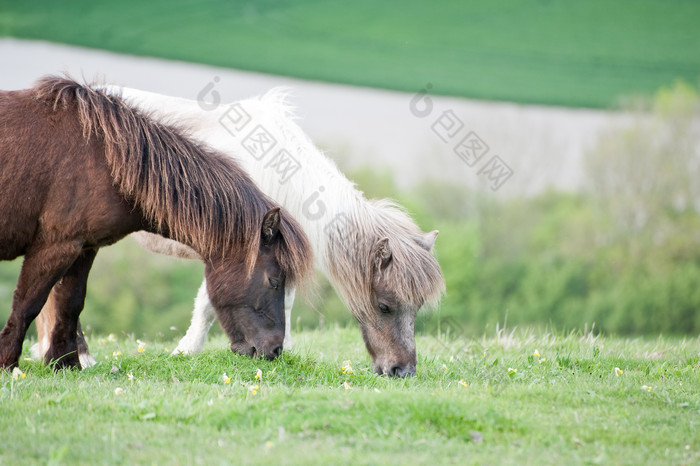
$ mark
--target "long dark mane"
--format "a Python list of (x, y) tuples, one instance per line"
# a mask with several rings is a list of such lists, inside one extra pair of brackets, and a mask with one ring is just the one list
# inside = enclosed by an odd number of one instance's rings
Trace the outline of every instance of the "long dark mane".
[[(123, 196), (136, 204), (153, 224), (156, 232), (192, 247), (206, 260), (216, 256), (232, 256), (243, 251), (248, 272), (252, 272), (260, 245), (262, 221), (266, 213), (276, 205), (260, 191), (235, 161), (187, 138), (186, 129), (160, 123), (125, 103), (119, 95), (111, 95), (102, 89), (80, 84), (69, 78), (49, 76), (40, 80), (34, 89), (34, 98), (48, 101), (54, 109), (75, 109), (82, 125), (84, 138), (88, 141), (94, 136), (104, 144), (106, 158), (115, 184)], [(282, 211), (280, 230), (282, 240), (276, 243), (276, 257), (290, 284), (301, 282), (311, 273), (311, 248), (301, 227), (288, 213)]]

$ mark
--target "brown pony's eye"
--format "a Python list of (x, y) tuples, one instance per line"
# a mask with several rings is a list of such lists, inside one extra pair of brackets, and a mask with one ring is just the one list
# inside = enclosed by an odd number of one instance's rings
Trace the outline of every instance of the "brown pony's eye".
[(379, 303), (378, 308), (379, 306), (379, 310), (383, 313), (389, 313), (391, 312), (390, 308), (386, 305), (382, 303)]
[(278, 289), (279, 287), (279, 280), (274, 278), (269, 278), (269, 282), (273, 289)]

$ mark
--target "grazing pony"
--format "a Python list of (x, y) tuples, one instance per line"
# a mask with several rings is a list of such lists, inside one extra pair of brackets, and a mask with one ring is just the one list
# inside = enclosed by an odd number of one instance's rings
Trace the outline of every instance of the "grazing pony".
[(236, 352), (273, 358), (281, 353), (284, 334), (284, 289), (298, 284), (312, 271), (311, 248), (300, 226), (256, 187), (247, 174), (232, 160), (183, 136), (176, 127), (160, 123), (126, 104), (121, 98), (64, 78), (45, 77), (33, 89), (0, 93), (0, 259), (9, 260), (24, 255), (10, 316), (0, 335), (0, 369), (16, 366), (28, 326), (41, 310), (53, 288), (53, 325), (45, 358), (60, 367), (81, 367), (77, 352), (78, 319), (84, 303), (87, 277), (98, 249), (140, 230), (162, 235), (189, 246), (205, 263), (207, 291), (217, 315)]
[[(438, 232), (423, 233), (401, 207), (387, 200), (368, 201), (337, 168), (333, 162), (322, 154), (295, 123), (281, 93), (273, 91), (261, 98), (242, 101), (212, 109), (197, 102), (131, 89), (114, 87), (110, 91), (120, 94), (132, 104), (153, 113), (154, 117), (186, 122), (193, 136), (238, 161), (261, 189), (291, 212), (302, 225), (313, 246), (317, 266), (328, 278), (358, 321), (376, 373), (397, 376), (414, 375), (416, 366), (414, 324), (417, 312), (424, 305), (436, 305), (444, 292), (444, 281), (438, 263), (431, 252)], [(191, 327), (174, 352), (189, 354), (200, 351), (214, 318), (205, 280), (196, 298)], [(140, 233), (131, 235), (146, 248), (162, 253), (187, 256), (182, 247), (158, 237)], [(294, 289), (288, 287), (285, 303), (287, 331), (285, 339), (289, 338)]]

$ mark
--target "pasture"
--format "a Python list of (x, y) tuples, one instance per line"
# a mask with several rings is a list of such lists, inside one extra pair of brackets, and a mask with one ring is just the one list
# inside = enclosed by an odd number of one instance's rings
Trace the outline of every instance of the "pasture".
[(700, 36), (697, 32), (700, 4), (692, 1), (675, 1), (672, 6), (652, 0), (607, 2), (600, 0), (585, 2), (512, 1), (492, 3), (468, 1), (423, 2), (418, 0), (374, 2), (303, 1), (277, 2), (211, 0), (206, 2), (170, 1), (163, 0), (110, 2), (33, 0), (26, 2), (4, 2), (0, 8), (0, 36), (40, 39), (139, 55), (154, 56), (305, 78), (415, 92), (431, 82), (432, 93), (484, 99), (572, 106), (612, 107), (620, 96), (632, 94), (648, 95), (680, 78), (696, 86), (700, 73)]
[(503, 329), (473, 340), (451, 335), (418, 336), (418, 370), (415, 378), (391, 379), (374, 375), (356, 327), (297, 333), (294, 349), (274, 361), (255, 360), (230, 353), (225, 337), (218, 336), (197, 357), (168, 356), (177, 341), (167, 338), (141, 342), (128, 335), (87, 335), (98, 366), (82, 371), (55, 372), (35, 361), (27, 361), (29, 340), (19, 364), (26, 377), (0, 374), (0, 464), (330, 464), (446, 463), (489, 464), (697, 464), (700, 460), (700, 394), (699, 339), (622, 339), (583, 333), (559, 334)]

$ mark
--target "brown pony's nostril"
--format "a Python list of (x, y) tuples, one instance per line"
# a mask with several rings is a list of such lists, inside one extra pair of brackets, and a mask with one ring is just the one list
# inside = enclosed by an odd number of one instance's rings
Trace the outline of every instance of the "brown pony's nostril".
[(282, 355), (283, 349), (282, 345), (278, 345), (274, 347), (273, 347), (271, 351), (267, 353), (266, 354), (267, 359), (272, 360)]
[(398, 366), (392, 366), (388, 373), (392, 377), (397, 377), (401, 378), (409, 376), (415, 376), (415, 367), (411, 366), (404, 366), (406, 367)]

